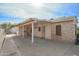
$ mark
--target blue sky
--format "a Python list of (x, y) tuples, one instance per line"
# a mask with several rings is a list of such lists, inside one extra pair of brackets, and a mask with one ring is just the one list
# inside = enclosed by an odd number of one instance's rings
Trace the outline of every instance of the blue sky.
[(53, 3), (48, 3), (42, 4), (38, 4), (34, 5), (36, 4), (26, 3), (27, 4), (19, 3), (16, 4), (12, 3), (3, 3), (5, 4), (1, 3), (0, 4), (0, 23), (8, 22), (17, 23), (21, 22), (28, 18), (33, 17), (40, 18), (41, 19), (45, 19), (56, 18), (66, 16), (77, 16), (78, 21), (79, 23), (79, 4), (75, 3), (69, 3), (71, 4), (67, 3), (63, 4), (57, 3), (59, 4)]

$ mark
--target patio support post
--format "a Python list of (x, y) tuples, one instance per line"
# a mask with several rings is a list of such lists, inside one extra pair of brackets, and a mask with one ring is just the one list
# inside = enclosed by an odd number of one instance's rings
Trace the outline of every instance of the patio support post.
[(24, 25), (22, 31), (23, 29), (23, 39), (24, 37)]
[(34, 42), (34, 22), (32, 22), (32, 45)]

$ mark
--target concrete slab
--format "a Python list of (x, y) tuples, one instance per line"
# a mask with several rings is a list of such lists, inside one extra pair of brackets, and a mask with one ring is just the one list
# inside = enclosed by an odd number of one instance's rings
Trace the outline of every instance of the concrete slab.
[[(74, 54), (74, 52), (70, 50), (73, 49), (74, 51), (74, 47), (75, 45), (67, 43), (54, 42), (49, 40), (39, 39), (40, 38), (35, 38), (35, 42), (32, 46), (31, 41), (30, 39), (17, 38), (15, 39), (14, 40), (17, 46), (20, 51), (21, 55), (26, 56), (65, 56), (63, 55), (68, 56), (72, 55), (72, 56), (77, 54)], [(71, 51), (73, 53), (68, 53)]]
[(0, 55), (5, 56), (79, 56), (79, 52), (78, 54), (79, 50), (79, 46), (72, 44), (68, 43), (54, 42), (56, 41), (47, 40), (43, 39), (35, 38), (35, 41), (33, 45), (31, 42), (31, 38), (28, 38), (16, 37), (13, 35), (14, 36), (11, 35), (9, 36), (8, 36), (2, 49), (0, 52)]

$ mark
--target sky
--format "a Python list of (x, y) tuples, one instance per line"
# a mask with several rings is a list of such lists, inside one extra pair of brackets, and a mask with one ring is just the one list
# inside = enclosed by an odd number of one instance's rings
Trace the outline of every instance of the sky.
[[(70, 16), (76, 16), (79, 23), (79, 4), (77, 3), (0, 3), (0, 23), (8, 22), (15, 23), (19, 23), (27, 19), (32, 17), (32, 18), (47, 19), (56, 18), (65, 16), (69, 17)], [(79, 25), (78, 23), (77, 25)]]

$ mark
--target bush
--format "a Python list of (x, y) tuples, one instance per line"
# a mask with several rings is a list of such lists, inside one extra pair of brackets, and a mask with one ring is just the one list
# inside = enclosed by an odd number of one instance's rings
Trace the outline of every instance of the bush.
[(77, 33), (77, 38), (79, 38), (79, 33)]
[(79, 33), (77, 33), (76, 40), (75, 44), (78, 45), (79, 45)]

